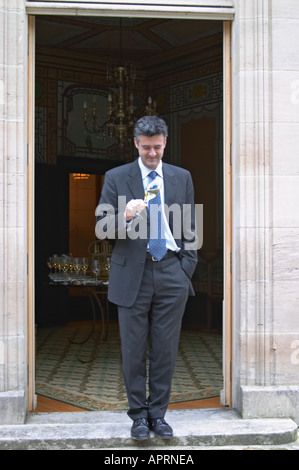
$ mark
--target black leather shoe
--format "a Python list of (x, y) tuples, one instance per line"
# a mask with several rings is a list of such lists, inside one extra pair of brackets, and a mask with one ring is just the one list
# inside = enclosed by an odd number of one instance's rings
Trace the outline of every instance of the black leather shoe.
[(158, 418), (150, 420), (150, 430), (151, 430), (155, 433), (156, 437), (159, 437), (164, 439), (168, 439), (172, 437), (173, 437), (173, 431), (172, 429), (163, 418)]
[(131, 430), (131, 435), (132, 439), (137, 440), (145, 440), (149, 438), (149, 424), (147, 419), (145, 418), (139, 418), (134, 420)]

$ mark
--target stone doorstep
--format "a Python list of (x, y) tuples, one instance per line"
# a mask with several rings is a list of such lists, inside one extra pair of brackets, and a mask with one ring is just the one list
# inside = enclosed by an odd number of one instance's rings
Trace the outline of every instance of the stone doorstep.
[(29, 414), (25, 425), (6, 425), (0, 426), (0, 450), (11, 450), (18, 449), (37, 450), (106, 449), (135, 449), (148, 450), (160, 448), (181, 450), (187, 448), (217, 446), (234, 446), (273, 445), (277, 446), (295, 442), (297, 438), (297, 424), (290, 419), (241, 419), (233, 409), (219, 409), (185, 410), (169, 410), (166, 417), (167, 421), (174, 429), (174, 437), (166, 441), (154, 438), (139, 443), (130, 438), (131, 421), (127, 416), (126, 412), (111, 412), (107, 411), (95, 412), (56, 413)]

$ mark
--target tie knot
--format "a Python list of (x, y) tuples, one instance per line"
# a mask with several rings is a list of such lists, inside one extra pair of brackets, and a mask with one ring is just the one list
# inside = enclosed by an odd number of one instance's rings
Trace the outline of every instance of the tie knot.
[(148, 177), (152, 180), (154, 180), (156, 178), (157, 172), (154, 170), (152, 171), (148, 174)]

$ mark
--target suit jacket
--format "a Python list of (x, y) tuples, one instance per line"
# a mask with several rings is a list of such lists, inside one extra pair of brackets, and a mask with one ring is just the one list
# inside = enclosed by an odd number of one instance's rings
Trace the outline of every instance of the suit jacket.
[[(149, 223), (146, 210), (142, 212), (143, 220), (135, 218), (129, 230), (123, 216), (127, 202), (132, 199), (144, 199), (144, 189), (139, 166), (137, 160), (132, 163), (127, 164), (108, 171), (105, 176), (105, 181), (102, 192), (100, 202), (96, 210), (97, 221), (96, 226), (96, 234), (99, 239), (109, 238), (114, 244), (114, 249), (112, 254), (109, 280), (108, 297), (111, 302), (126, 307), (132, 306), (138, 294), (144, 270), (148, 243)], [(174, 233), (173, 212), (169, 216), (169, 225), (180, 251), (181, 266), (190, 280), (190, 295), (194, 294), (191, 282), (191, 278), (197, 263), (197, 251), (186, 249), (186, 243), (194, 240), (195, 232), (194, 197), (193, 185), (190, 173), (186, 170), (163, 162), (164, 196), (166, 206), (176, 204), (181, 216), (181, 228), (180, 233)], [(192, 208), (190, 219), (192, 232), (186, 234), (183, 228), (183, 205), (187, 205)]]

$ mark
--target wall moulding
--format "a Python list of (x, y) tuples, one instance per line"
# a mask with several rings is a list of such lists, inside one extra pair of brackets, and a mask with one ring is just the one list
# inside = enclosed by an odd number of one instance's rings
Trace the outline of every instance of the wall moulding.
[(234, 16), (234, 11), (233, 2), (222, 0), (217, 2), (209, 0), (202, 2), (194, 0), (189, 0), (188, 2), (178, 1), (172, 1), (154, 2), (149, 1), (145, 4), (136, 2), (124, 1), (113, 1), (101, 3), (93, 1), (86, 1), (82, 0), (78, 2), (68, 0), (64, 1), (56, 0), (48, 1), (46, 0), (42, 1), (26, 0), (26, 10), (28, 14), (36, 15), (39, 14), (88, 16), (92, 15), (115, 16), (115, 15), (124, 16), (129, 15), (133, 17), (149, 17), (153, 16), (162, 18), (164, 17), (173, 18), (177, 17), (199, 19), (228, 20), (233, 20)]
[(235, 279), (235, 304), (239, 310), (240, 317), (236, 321), (236, 329), (242, 337), (244, 348), (239, 360), (239, 379), (244, 385), (248, 385), (254, 381), (255, 385), (273, 384), (276, 371), (276, 365), (273, 354), (275, 320), (273, 310), (272, 287), (273, 253), (273, 185), (272, 166), (273, 132), (273, 112), (272, 67), (272, 29), (270, 4), (267, 0), (258, 2), (244, 2), (240, 2), (239, 15), (233, 25), (233, 41), (236, 47), (233, 47), (233, 86), (235, 103), (234, 112), (234, 121), (237, 137), (233, 145), (235, 154), (234, 163), (234, 207), (235, 241), (234, 267)]

